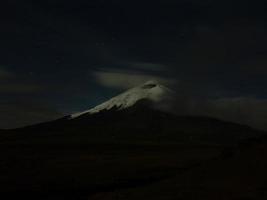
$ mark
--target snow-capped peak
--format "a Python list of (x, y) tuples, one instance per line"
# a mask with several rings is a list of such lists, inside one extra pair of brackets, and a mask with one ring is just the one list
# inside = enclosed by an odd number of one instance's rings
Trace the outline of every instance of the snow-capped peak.
[(155, 81), (149, 81), (141, 85), (128, 90), (125, 92), (119, 95), (114, 97), (107, 101), (91, 109), (83, 112), (76, 113), (71, 115), (70, 119), (76, 118), (82, 115), (87, 114), (92, 114), (97, 113), (104, 110), (109, 110), (113, 108), (118, 108), (116, 109), (120, 110), (131, 107), (132, 106), (140, 100), (146, 99), (156, 103), (159, 103), (164, 101), (169, 100), (174, 96), (174, 92), (164, 86), (163, 86), (159, 84)]

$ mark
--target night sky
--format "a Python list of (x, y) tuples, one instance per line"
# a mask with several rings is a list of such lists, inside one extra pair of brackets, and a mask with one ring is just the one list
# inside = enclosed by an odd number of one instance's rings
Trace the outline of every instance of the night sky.
[(215, 1), (205, 0), (126, 1), (118, 0), (49, 0), (43, 1), (9, 0), (0, 2), (0, 112), (0, 128), (11, 128), (56, 118), (74, 112), (87, 109), (131, 87), (152, 79), (157, 80), (173, 89), (182, 96), (188, 96), (192, 99), (202, 101), (207, 112), (219, 113), (229, 120), (240, 118), (260, 128), (267, 122), (267, 13), (264, 7), (265, 1), (219, 0)]

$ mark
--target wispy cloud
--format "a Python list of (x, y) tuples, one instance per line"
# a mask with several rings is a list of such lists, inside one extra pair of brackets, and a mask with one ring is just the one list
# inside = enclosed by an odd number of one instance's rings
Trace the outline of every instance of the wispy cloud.
[(247, 124), (254, 127), (262, 129), (267, 129), (267, 100), (265, 99), (260, 99), (249, 97), (240, 97), (236, 98), (224, 98), (212, 101), (211, 101), (210, 105), (209, 114), (210, 114), (223, 119), (233, 121), (244, 124)]
[(106, 70), (100, 70), (102, 71), (97, 71), (93, 72), (93, 76), (98, 84), (99, 84), (105, 87), (117, 89), (127, 89), (143, 83), (149, 80), (153, 80), (165, 85), (177, 84), (177, 80), (157, 75), (148, 74), (140, 71), (126, 70), (115, 70), (109, 71), (111, 70), (104, 71)]
[(8, 79), (9, 78), (13, 77), (13, 73), (12, 73), (9, 71), (0, 66), (0, 80)]
[(5, 68), (0, 66), (0, 93), (11, 94), (30, 93), (34, 92), (39, 91), (43, 88), (39, 85), (34, 83), (31, 83), (26, 80), (21, 80), (21, 78), (20, 76)]
[(0, 101), (0, 112), (2, 113), (0, 116), (0, 128), (15, 128), (33, 124), (51, 120), (58, 118), (62, 116), (62, 114), (55, 109), (47, 105), (29, 100), (29, 101), (25, 102), (20, 100), (14, 101), (9, 102), (8, 101), (4, 102)]
[(168, 69), (165, 65), (156, 63), (142, 62), (131, 62), (133, 63), (129, 63), (127, 64), (126, 62), (126, 65), (133, 69), (140, 70), (156, 72), (162, 72), (168, 70)]
[(255, 128), (267, 130), (267, 99), (260, 99), (249, 97), (239, 97), (227, 98), (209, 99), (203, 100), (205, 99), (197, 99), (190, 97), (179, 97), (176, 102), (175, 106), (176, 106), (173, 110), (174, 112), (179, 114), (207, 116), (218, 118), (224, 120), (248, 125)]
[(0, 93), (30, 93), (34, 92), (39, 91), (43, 88), (42, 87), (38, 85), (22, 83), (3, 83), (5, 84), (0, 84)]

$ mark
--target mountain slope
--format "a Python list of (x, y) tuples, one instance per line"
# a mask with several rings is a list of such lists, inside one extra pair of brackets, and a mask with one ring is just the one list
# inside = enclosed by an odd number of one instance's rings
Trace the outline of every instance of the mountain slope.
[(238, 140), (258, 135), (260, 133), (246, 126), (207, 117), (195, 116), (180, 116), (171, 114), (167, 108), (171, 108), (173, 103), (175, 102), (176, 94), (169, 89), (153, 81), (148, 81), (146, 83), (131, 89), (93, 108), (83, 112), (78, 113), (53, 121), (23, 128), (14, 131), (20, 133), (20, 138), (27, 137), (33, 139), (38, 138), (41, 140), (45, 137), (46, 139), (55, 135), (62, 138), (62, 140), (98, 141), (103, 141), (138, 142), (142, 141), (161, 142), (174, 142), (179, 143), (188, 142), (193, 143), (232, 144)]
[(141, 100), (148, 100), (156, 104), (158, 108), (165, 106), (162, 104), (170, 104), (173, 99), (174, 101), (175, 95), (175, 93), (169, 89), (164, 86), (161, 85), (154, 81), (149, 81), (144, 84), (134, 88), (130, 89), (123, 93), (91, 109), (83, 112), (72, 114), (70, 117), (71, 119), (79, 117), (85, 114), (92, 114), (100, 112), (104, 110), (108, 110), (116, 108), (117, 110), (121, 110), (132, 106)]
[[(258, 136), (260, 132), (245, 126), (208, 117), (192, 116), (178, 116), (167, 112), (161, 109), (174, 95), (163, 87), (149, 83), (134, 89), (137, 93), (131, 90), (96, 108), (92, 111), (86, 111), (75, 116), (67, 116), (57, 120), (9, 131), (0, 140), (0, 193), (9, 195), (14, 199), (23, 197), (48, 200), (55, 199), (88, 199), (91, 195), (104, 192), (117, 190), (123, 188), (139, 187), (155, 183), (173, 177), (182, 170), (216, 158), (224, 151), (228, 154), (236, 151), (236, 145), (241, 139)], [(158, 191), (164, 191), (164, 186), (160, 185)]]
[(31, 140), (47, 141), (52, 140), (62, 142), (74, 143), (78, 141), (90, 143), (95, 142), (106, 142), (137, 143), (141, 142), (164, 143), (186, 143), (203, 144), (207, 143), (212, 144), (233, 144), (239, 140), (244, 138), (253, 137), (262, 133), (246, 126), (207, 117), (193, 116), (179, 116), (151, 108), (151, 102), (147, 100), (139, 100), (135, 105), (121, 110), (114, 109), (106, 110), (92, 114), (84, 114), (76, 118), (70, 119), (68, 116), (55, 121), (40, 124), (15, 130), (12, 138), (19, 140), (17, 138)]
[[(177, 174), (184, 174), (184, 169), (191, 168), (209, 160), (220, 157), (222, 151), (231, 147), (230, 154), (236, 151), (235, 145), (241, 138), (254, 136), (260, 133), (248, 127), (205, 117), (177, 116), (147, 107), (147, 101), (141, 100), (133, 106), (122, 110), (110, 110), (82, 116), (71, 120), (67, 117), (59, 120), (17, 130), (12, 133), (12, 139), (1, 141), (0, 161), (2, 164), (0, 168), (0, 183), (2, 194), (7, 195), (15, 199), (19, 197), (26, 197), (30, 199), (63, 199), (68, 200), (79, 199), (83, 200), (89, 199), (96, 194), (103, 194), (100, 199), (111, 199), (119, 193), (112, 193), (112, 198), (106, 197), (106, 192), (118, 191), (124, 195), (123, 189), (132, 189), (137, 188), (133, 193), (126, 191), (126, 197), (121, 199), (133, 199), (137, 196), (141, 199), (151, 199), (141, 197), (145, 193), (147, 197), (154, 196), (146, 186), (156, 187), (157, 197), (167, 199), (165, 194), (176, 197), (181, 189), (172, 186), (172, 177), (179, 183), (180, 178), (175, 179)], [(193, 185), (188, 192), (194, 191)], [(201, 173), (194, 172), (198, 177)], [(172, 189), (166, 191), (166, 187)]]

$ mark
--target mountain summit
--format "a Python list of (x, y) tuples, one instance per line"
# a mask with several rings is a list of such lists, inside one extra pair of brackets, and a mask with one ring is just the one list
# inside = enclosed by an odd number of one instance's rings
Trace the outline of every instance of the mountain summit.
[(155, 81), (147, 81), (147, 82), (143, 84), (128, 90), (125, 92), (119, 95), (114, 97), (107, 101), (91, 109), (81, 112), (73, 114), (72, 114), (70, 118), (73, 119), (81, 116), (85, 114), (92, 114), (100, 112), (106, 110), (114, 109), (121, 110), (127, 108), (128, 108), (143, 100), (146, 100), (152, 103), (156, 108), (165, 110), (169, 107), (171, 103), (175, 98), (175, 92), (174, 92), (168, 88), (160, 84)]

